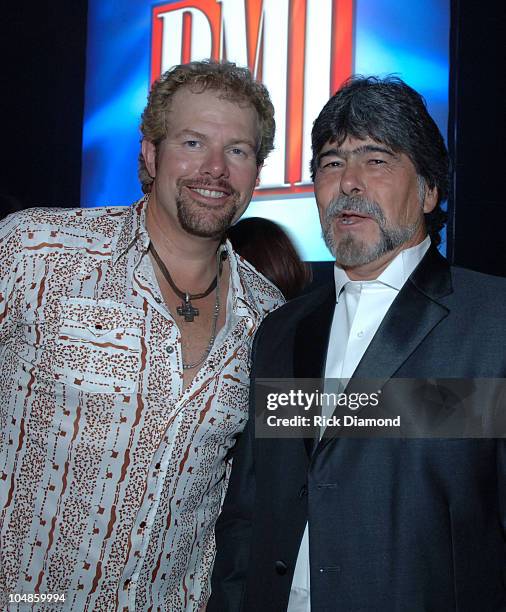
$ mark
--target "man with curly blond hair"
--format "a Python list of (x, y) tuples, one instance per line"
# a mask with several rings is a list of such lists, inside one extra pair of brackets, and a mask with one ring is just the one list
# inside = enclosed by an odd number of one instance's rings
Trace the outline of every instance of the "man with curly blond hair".
[(246, 70), (231, 63), (195, 62), (174, 67), (154, 84), (140, 125), (143, 134), (139, 173), (145, 196), (131, 207), (95, 209), (34, 209), (6, 217), (0, 227), (0, 608), (33, 602), (39, 610), (135, 610), (198, 611), (205, 607), (209, 594), (209, 576), (215, 552), (213, 531), (229, 479), (229, 451), (246, 423), (251, 341), (264, 315), (282, 302), (280, 292), (233, 252), (223, 233), (247, 208), (264, 160), (274, 145), (274, 111), (267, 92)]

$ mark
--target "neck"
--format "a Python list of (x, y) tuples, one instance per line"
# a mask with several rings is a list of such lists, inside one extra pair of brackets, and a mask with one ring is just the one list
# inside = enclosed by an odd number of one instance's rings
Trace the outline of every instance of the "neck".
[(177, 222), (161, 212), (157, 206), (152, 206), (151, 197), (146, 212), (146, 228), (159, 256), (169, 271), (174, 281), (182, 290), (194, 293), (205, 289), (216, 274), (216, 252), (220, 243), (220, 238), (204, 238), (190, 235), (179, 227), (175, 228)]
[(386, 254), (380, 258), (367, 264), (361, 266), (349, 267), (343, 266), (336, 262), (336, 265), (342, 268), (346, 273), (350, 280), (355, 281), (360, 281), (373, 280), (377, 279), (399, 253), (403, 249), (399, 248)]
[(399, 253), (420, 243), (425, 239), (426, 234), (417, 240), (405, 243), (393, 250), (386, 253), (381, 257), (369, 263), (360, 266), (348, 267), (342, 265), (336, 261), (336, 265), (345, 271), (350, 280), (355, 281), (361, 281), (374, 280), (378, 278), (395, 258)]

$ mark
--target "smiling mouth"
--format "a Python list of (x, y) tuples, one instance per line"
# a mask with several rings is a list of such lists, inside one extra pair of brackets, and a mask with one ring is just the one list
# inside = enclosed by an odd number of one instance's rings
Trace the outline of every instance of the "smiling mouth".
[(189, 187), (190, 190), (202, 196), (207, 198), (218, 199), (229, 196), (229, 193), (212, 189), (199, 188), (195, 187)]
[(196, 203), (199, 203), (204, 206), (223, 206), (234, 193), (234, 192), (228, 185), (222, 184), (214, 184), (184, 183), (180, 186), (188, 190), (190, 197), (192, 197)]

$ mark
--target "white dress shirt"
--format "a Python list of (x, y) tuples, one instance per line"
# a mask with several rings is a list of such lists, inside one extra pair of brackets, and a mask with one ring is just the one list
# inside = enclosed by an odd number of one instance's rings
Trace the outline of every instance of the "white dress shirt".
[[(358, 365), (387, 312), (400, 290), (426, 253), (430, 245), (430, 238), (426, 237), (424, 241), (413, 247), (404, 250), (399, 253), (377, 279), (366, 281), (351, 281), (345, 271), (335, 265), (334, 274), (336, 290), (336, 302), (327, 351), (325, 370), (325, 379), (350, 378)], [(295, 568), (287, 612), (310, 612), (310, 569), (308, 524), (306, 524)]]

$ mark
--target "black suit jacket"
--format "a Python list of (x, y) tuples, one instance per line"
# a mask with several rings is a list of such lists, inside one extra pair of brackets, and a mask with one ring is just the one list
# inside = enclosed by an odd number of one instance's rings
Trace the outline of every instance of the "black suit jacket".
[[(228, 493), (216, 528), (217, 553), (208, 612), (281, 612), (286, 610), (294, 568), (305, 524), (309, 521), (312, 612), (478, 612), (506, 610), (505, 487), (506, 452), (504, 439), (365, 439), (325, 438), (313, 448), (303, 439), (256, 439), (254, 433), (254, 389), (252, 385), (251, 419), (238, 443)], [(397, 296), (356, 370), (354, 377), (392, 378), (506, 377), (506, 284), (505, 280), (451, 267), (432, 247)], [(256, 336), (252, 377), (321, 377), (335, 301), (334, 289), (331, 285), (285, 305), (267, 317)]]

